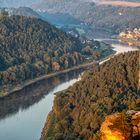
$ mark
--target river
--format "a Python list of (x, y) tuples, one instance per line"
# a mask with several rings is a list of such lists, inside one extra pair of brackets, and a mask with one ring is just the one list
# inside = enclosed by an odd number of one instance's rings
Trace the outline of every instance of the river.
[[(80, 80), (80, 79), (79, 75), (84, 71), (83, 69), (79, 69), (65, 74), (61, 74), (52, 78), (45, 79), (36, 83), (33, 84), (25, 88), (18, 92), (16, 92), (2, 99), (0, 99), (0, 140), (39, 140), (44, 123), (46, 119), (46, 117), (50, 111), (52, 107), (54, 98), (54, 93), (65, 89), (72, 85), (76, 82)], [(117, 43), (119, 42), (115, 42), (111, 40), (107, 40), (106, 42), (112, 44), (113, 49), (116, 51), (116, 54), (122, 53), (124, 52), (137, 50), (138, 49), (134, 47), (130, 47), (123, 45)], [(105, 59), (103, 62), (106, 61)]]
[(7, 97), (4, 97), (4, 99), (0, 99), (0, 140), (39, 140), (40, 136), (41, 136), (41, 132), (45, 122), (47, 114), (49, 113), (52, 107), (54, 98), (54, 93), (65, 89), (72, 85), (79, 80), (80, 80), (79, 74), (83, 73), (83, 69), (79, 69), (79, 70), (72, 71), (65, 74), (61, 74), (52, 78), (42, 80), (42, 81), (33, 84), (28, 87), (25, 88), (19, 92), (14, 93)]
[[(113, 57), (121, 53), (126, 53), (130, 51), (136, 51), (140, 49), (138, 47), (130, 46), (120, 43), (115, 39), (95, 39), (98, 41), (102, 41), (108, 44), (111, 44), (112, 48), (116, 53), (111, 57)], [(109, 60), (111, 58), (108, 58), (104, 60), (99, 63), (100, 64), (101, 64)]]

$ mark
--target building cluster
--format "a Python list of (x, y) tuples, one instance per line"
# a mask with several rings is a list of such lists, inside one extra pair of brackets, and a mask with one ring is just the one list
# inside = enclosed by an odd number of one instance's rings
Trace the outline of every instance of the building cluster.
[(121, 32), (119, 35), (119, 37), (124, 38), (131, 39), (140, 40), (140, 28), (135, 28), (135, 29), (131, 31), (127, 30), (126, 32)]
[(119, 40), (120, 42), (124, 42), (124, 41), (128, 43), (130, 46), (134, 44), (134, 42), (140, 42), (140, 28), (136, 28), (132, 30), (133, 31), (128, 30), (124, 32), (120, 32), (119, 36)]

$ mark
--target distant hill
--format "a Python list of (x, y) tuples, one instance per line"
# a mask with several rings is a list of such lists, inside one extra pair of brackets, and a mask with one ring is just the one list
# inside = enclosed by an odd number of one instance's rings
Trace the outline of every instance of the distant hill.
[[(115, 33), (115, 34), (122, 30), (124, 30), (128, 28), (132, 29), (136, 27), (139, 27), (140, 23), (140, 19), (139, 21), (140, 15), (140, 7), (135, 8), (131, 7), (123, 7), (113, 6), (97, 5), (99, 6), (95, 5), (94, 6), (89, 9), (89, 10), (81, 12), (81, 17), (79, 14), (78, 16), (80, 19), (90, 24), (95, 28), (99, 28), (103, 30), (109, 30), (107, 31), (113, 34)], [(85, 14), (88, 12), (89, 12), (89, 14)]]
[(51, 23), (55, 24), (55, 25), (60, 23), (61, 25), (61, 23), (66, 24), (79, 24), (81, 23), (80, 20), (79, 20), (72, 16), (68, 14), (62, 13), (49, 13), (45, 11), (40, 10), (36, 10), (36, 11), (28, 7), (11, 8), (9, 7), (0, 7), (0, 14), (3, 11), (5, 11), (9, 13), (9, 15), (18, 15), (22, 16), (33, 17), (40, 18)]
[(34, 6), (35, 9), (38, 9), (52, 13), (65, 13), (75, 17), (76, 18), (80, 19), (79, 20), (89, 24), (93, 26), (93, 28), (104, 30), (107, 32), (109, 32), (111, 34), (115, 34), (122, 30), (127, 29), (125, 28), (130, 28), (132, 29), (139, 26), (140, 24), (140, 7), (126, 7), (118, 6), (104, 5), (100, 5), (96, 4), (93, 2), (86, 2), (82, 1), (78, 2), (78, 1), (73, 2), (71, 1), (67, 2), (66, 0), (62, 0), (65, 1), (61, 3), (57, 1), (51, 0), (45, 0), (47, 1), (43, 1), (35, 5)]
[(41, 15), (44, 19), (45, 20), (49, 21), (51, 24), (58, 25), (78, 25), (82, 22), (81, 21), (72, 16), (68, 14), (62, 13), (50, 13), (41, 11), (37, 11), (37, 13)]
[(103, 43), (96, 42), (83, 43), (79, 40), (59, 30), (53, 26), (46, 22), (40, 19), (32, 17), (16, 16), (1, 15), (0, 16), (0, 76), (0, 87), (2, 92), (12, 89), (16, 85), (22, 85), (25, 81), (33, 79), (42, 75), (70, 68), (86, 62), (96, 60), (106, 56), (113, 52), (109, 46)]
[(34, 4), (34, 5), (31, 6), (35, 9), (37, 9), (46, 10), (50, 12), (54, 12), (58, 11), (56, 12), (60, 11), (60, 12), (65, 10), (69, 10), (64, 12), (68, 12), (73, 9), (74, 11), (78, 6), (88, 3), (92, 2), (88, 0), (58, 0), (60, 1), (56, 0), (41, 0), (43, 1), (39, 1), (39, 2)]
[[(20, 2), (16, 0), (12, 1), (7, 0), (5, 1), (0, 1), (1, 3), (7, 3), (7, 6), (4, 7), (8, 7), (11, 3), (11, 8), (12, 6), (11, 2), (12, 3), (16, 5), (16, 4), (20, 6), (26, 6), (34, 8), (35, 10), (39, 10), (43, 12), (41, 13), (45, 18), (45, 12), (47, 13), (60, 14), (54, 16), (58, 18), (55, 22), (65, 19), (64, 20), (64, 22), (69, 18), (68, 22), (71, 22), (70, 18), (72, 21), (75, 17), (75, 21), (79, 21), (84, 22), (92, 26), (97, 29), (108, 32), (110, 35), (114, 34), (118, 34), (118, 32), (127, 28), (133, 29), (134, 28), (139, 26), (140, 24), (140, 7), (129, 7), (105, 5), (99, 5), (95, 2), (101, 2), (101, 0), (97, 0), (93, 2), (92, 0), (75, 0), (77, 1), (72, 0), (66, 1), (68, 0), (59, 0), (61, 1), (55, 0), (44, 0), (40, 1), (36, 0), (36, 1), (29, 0), (28, 2), (26, 1), (20, 1)], [(26, 14), (27, 15), (33, 15), (38, 17), (37, 13), (33, 14), (32, 12), (36, 12), (28, 9), (24, 7), (13, 10), (15, 15), (17, 13), (20, 15)], [(131, 2), (140, 2), (137, 0), (129, 0)], [(52, 15), (50, 16), (46, 14), (46, 18), (51, 18)], [(125, 0), (121, 2), (126, 2), (127, 0)], [(102, 1), (107, 1), (108, 3), (108, 0), (104, 0)], [(118, 0), (114, 0), (115, 3)], [(3, 7), (3, 4), (1, 4), (1, 7)], [(60, 13), (61, 14), (63, 15), (61, 17)]]
[(5, 11), (9, 13), (9, 15), (18, 15), (22, 16), (33, 17), (42, 18), (37, 12), (28, 7), (24, 7), (14, 8), (10, 8), (2, 7), (4, 8), (0, 8), (0, 14), (1, 12), (1, 11)]
[(73, 86), (64, 91), (57, 93), (54, 102), (53, 108), (48, 117), (45, 127), (44, 127), (41, 140), (57, 139), (66, 140), (99, 140), (99, 131), (100, 127), (106, 116), (114, 112), (120, 112), (126, 110), (130, 107), (135, 106), (135, 101), (139, 98), (138, 89), (138, 82), (139, 60), (139, 52), (130, 52), (126, 54), (121, 54), (117, 56), (106, 62), (98, 67), (96, 67), (89, 71), (84, 73), (81, 80), (73, 85)]

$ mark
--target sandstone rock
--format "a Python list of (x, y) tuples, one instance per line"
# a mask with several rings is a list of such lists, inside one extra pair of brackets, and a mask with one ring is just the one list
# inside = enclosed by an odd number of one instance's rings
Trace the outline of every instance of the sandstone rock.
[(125, 112), (127, 113), (115, 113), (106, 117), (105, 120), (102, 125), (100, 131), (100, 140), (134, 140), (132, 139), (139, 140), (140, 138), (139, 139), (140, 131), (140, 111), (136, 111), (132, 110), (130, 111)]

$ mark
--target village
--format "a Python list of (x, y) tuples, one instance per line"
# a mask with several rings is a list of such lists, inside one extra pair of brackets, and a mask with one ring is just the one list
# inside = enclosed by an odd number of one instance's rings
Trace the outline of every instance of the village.
[(119, 33), (119, 38), (118, 36), (119, 42), (127, 44), (130, 46), (138, 46), (139, 48), (140, 44), (140, 28), (136, 28), (131, 31), (129, 30), (124, 31)]

